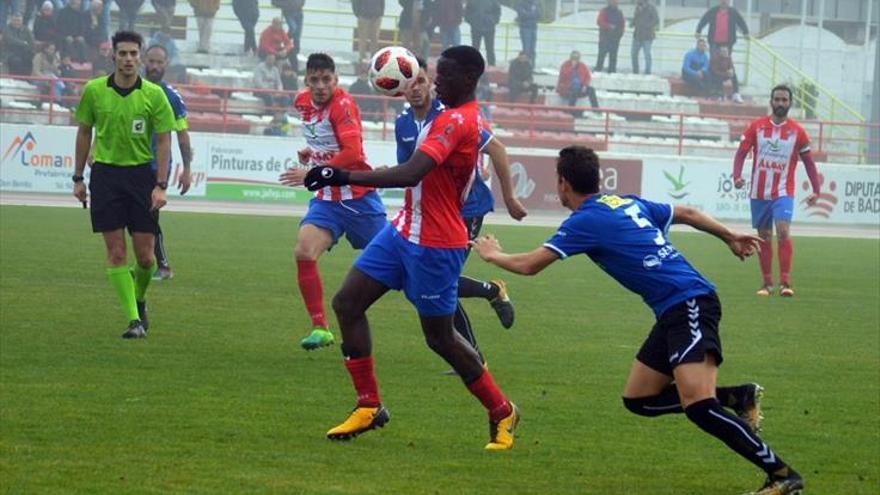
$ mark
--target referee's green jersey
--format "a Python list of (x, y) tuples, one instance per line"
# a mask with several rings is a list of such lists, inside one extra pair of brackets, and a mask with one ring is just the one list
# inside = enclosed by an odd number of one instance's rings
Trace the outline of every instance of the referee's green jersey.
[(160, 86), (138, 77), (134, 87), (123, 89), (115, 86), (112, 74), (89, 81), (84, 87), (79, 105), (76, 110), (76, 119), (82, 124), (92, 126), (96, 131), (95, 162), (117, 166), (131, 166), (148, 164), (153, 160), (152, 137), (154, 133), (170, 132), (176, 128), (175, 118), (168, 99)]

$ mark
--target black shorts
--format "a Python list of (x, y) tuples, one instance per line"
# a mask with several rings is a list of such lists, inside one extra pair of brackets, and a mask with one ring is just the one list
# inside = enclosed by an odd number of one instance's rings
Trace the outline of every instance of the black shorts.
[(156, 176), (149, 164), (134, 166), (116, 166), (94, 163), (92, 166), (89, 187), (91, 198), (91, 217), (93, 232), (108, 232), (128, 227), (129, 232), (150, 233), (155, 234), (159, 225), (156, 212), (151, 211), (152, 201), (151, 196), (156, 183)]
[(722, 314), (720, 302), (716, 294), (712, 292), (678, 304), (670, 308), (660, 316), (637, 355), (638, 361), (659, 372), (671, 376), (674, 368), (681, 364), (703, 361), (707, 353), (713, 353), (719, 366), (723, 360), (719, 329), (719, 325)]

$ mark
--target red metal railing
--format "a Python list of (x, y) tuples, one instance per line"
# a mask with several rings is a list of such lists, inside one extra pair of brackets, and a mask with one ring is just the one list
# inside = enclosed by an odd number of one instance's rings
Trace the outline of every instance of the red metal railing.
[[(704, 156), (732, 156), (742, 132), (756, 116), (669, 112), (661, 110), (638, 110), (481, 102), (500, 139), (510, 146), (557, 148), (573, 142), (580, 142), (599, 149)], [(243, 115), (267, 116), (288, 110), (296, 92), (288, 91), (257, 90), (248, 88), (192, 84), (175, 86), (183, 95), (189, 109), (191, 128), (196, 131), (249, 134), (270, 123), (243, 119)], [(74, 125), (72, 112), (61, 111), (59, 107), (73, 108), (79, 100), (79, 89), (87, 80), (5, 76), (26, 83), (21, 89), (6, 87), (0, 88), (0, 100), (5, 101), (0, 111), (0, 121), (60, 125)], [(880, 125), (834, 121), (805, 121), (801, 122), (813, 138), (813, 148), (818, 160), (857, 163), (880, 163), (880, 156), (871, 153)], [(373, 95), (355, 95), (362, 108), (366, 136), (375, 139), (393, 139), (393, 121), (403, 104), (403, 100)], [(57, 100), (50, 88), (58, 80), (75, 90)], [(12, 100), (37, 105), (32, 108), (13, 108), (8, 105)], [(256, 95), (256, 99), (231, 97), (236, 91)]]

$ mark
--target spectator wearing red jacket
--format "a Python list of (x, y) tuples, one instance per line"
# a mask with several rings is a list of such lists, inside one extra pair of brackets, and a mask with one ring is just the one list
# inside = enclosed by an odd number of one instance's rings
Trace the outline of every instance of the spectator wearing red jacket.
[(592, 76), (590, 71), (586, 64), (580, 60), (581, 54), (576, 50), (571, 52), (570, 59), (564, 62), (561, 67), (556, 90), (558, 94), (567, 100), (569, 106), (575, 106), (578, 99), (584, 96), (588, 96), (592, 108), (597, 108), (598, 104), (595, 89), (590, 85)]
[(267, 28), (261, 33), (259, 43), (259, 54), (260, 58), (264, 58), (269, 54), (273, 55), (278, 59), (286, 58), (293, 50), (293, 42), (284, 29), (283, 20), (279, 17), (275, 17)]
[(619, 0), (608, 0), (608, 5), (600, 11), (596, 21), (600, 29), (599, 42), (599, 51), (595, 71), (603, 71), (606, 54), (609, 59), (608, 73), (612, 73), (616, 72), (617, 62), (617, 57), (620, 41), (623, 35), (626, 23), (624, 15), (618, 7)]

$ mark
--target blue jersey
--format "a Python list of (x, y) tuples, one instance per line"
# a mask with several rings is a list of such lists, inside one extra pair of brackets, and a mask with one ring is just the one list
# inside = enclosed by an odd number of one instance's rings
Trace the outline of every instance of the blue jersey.
[(599, 194), (589, 198), (562, 224), (557, 233), (543, 245), (563, 258), (584, 253), (620, 284), (641, 296), (658, 317), (671, 307), (688, 299), (713, 292), (715, 286), (702, 276), (667, 239), (668, 230), (673, 218), (673, 207), (668, 204), (653, 203), (635, 196), (622, 196)]
[[(169, 101), (174, 115), (175, 121), (174, 131), (182, 131), (188, 129), (188, 115), (187, 108), (182, 97), (177, 90), (162, 80), (158, 84), (164, 91)], [(159, 170), (156, 162), (157, 138), (154, 134), (152, 143), (154, 158), (151, 164), (154, 171)], [(169, 175), (173, 160), (171, 154), (169, 154)]]
[[(410, 108), (404, 110), (397, 118), (395, 124), (395, 136), (397, 144), (397, 158), (398, 164), (406, 163), (415, 152), (420, 134), (445, 108), (438, 98), (433, 101), (426, 117), (423, 121), (416, 120), (415, 112)], [(480, 166), (475, 169), (476, 176), (469, 194), (462, 208), (462, 217), (469, 218), (483, 216), (494, 209), (494, 200), (491, 191), (486, 183), (480, 176)], [(483, 129), (480, 136), (479, 147), (481, 152), (493, 137), (491, 131)]]

